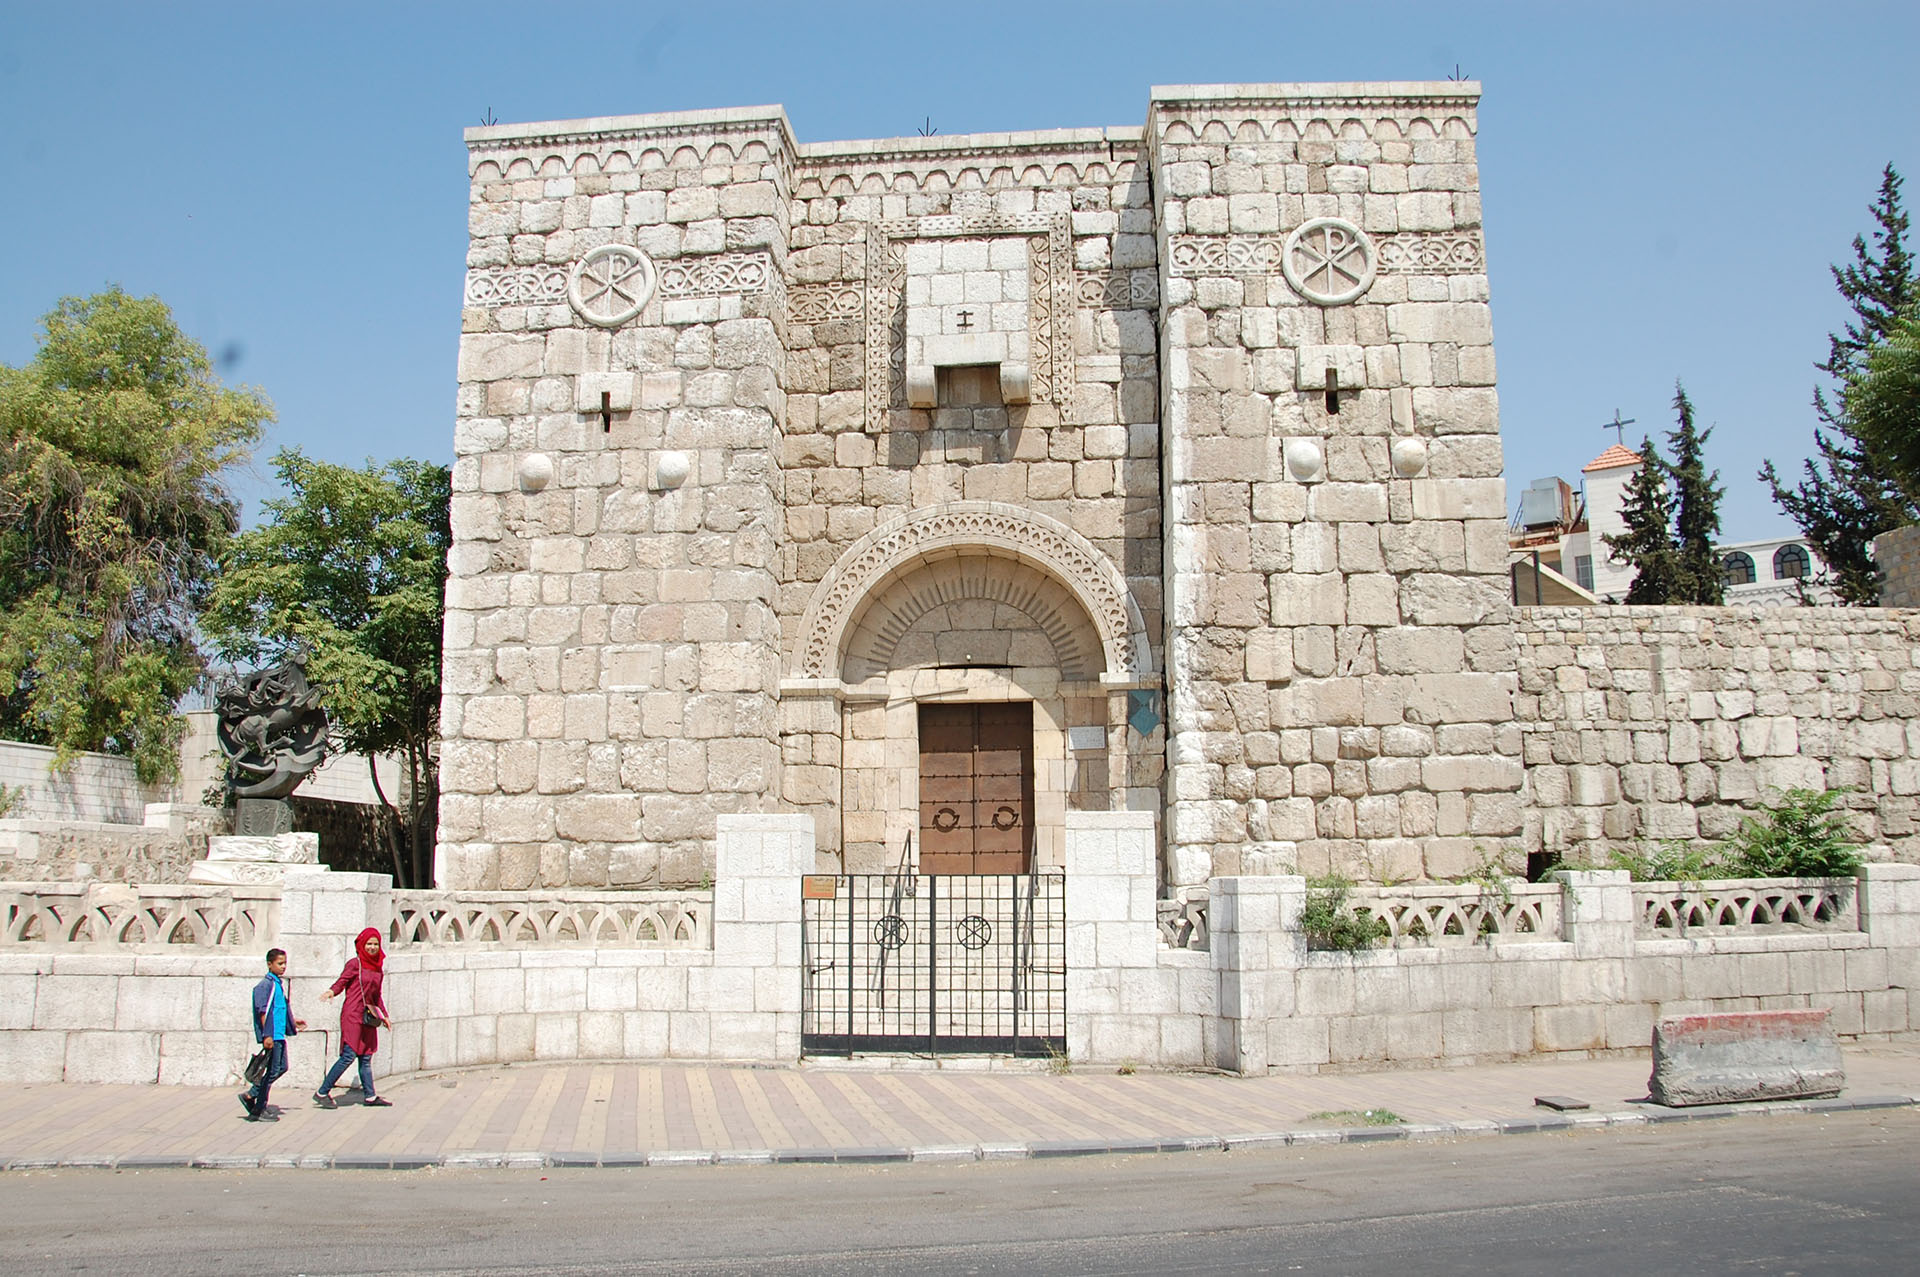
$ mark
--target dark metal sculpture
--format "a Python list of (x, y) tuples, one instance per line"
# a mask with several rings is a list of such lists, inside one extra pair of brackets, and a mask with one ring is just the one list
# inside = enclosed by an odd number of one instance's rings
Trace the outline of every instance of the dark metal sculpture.
[(320, 702), (320, 692), (307, 682), (305, 654), (298, 654), (279, 664), (247, 674), (222, 687), (217, 696), (218, 738), (229, 759), (228, 788), (237, 799), (284, 799), (326, 758), (329, 741), (328, 721)]

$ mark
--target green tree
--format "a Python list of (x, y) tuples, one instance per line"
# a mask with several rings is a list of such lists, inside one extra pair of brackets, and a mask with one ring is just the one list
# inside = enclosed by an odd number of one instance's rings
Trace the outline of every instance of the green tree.
[(230, 466), (245, 463), (273, 412), (267, 399), (252, 389), (227, 387), (215, 376), (204, 349), (180, 331), (164, 303), (113, 289), (90, 297), (64, 299), (45, 319), (34, 359), (18, 369), (0, 364), (0, 735), (55, 747), (58, 766), (83, 749), (126, 755), (148, 783), (176, 775), (184, 725), (175, 704), (201, 677), (205, 663), (196, 640), (195, 616), (207, 596), (218, 554), (237, 525), (237, 506), (221, 479)]
[(1672, 531), (1672, 501), (1667, 477), (1668, 468), (1649, 438), (1644, 438), (1640, 451), (1642, 465), (1626, 484), (1622, 509), (1625, 533), (1605, 536), (1601, 539), (1615, 556), (1633, 567), (1636, 572), (1624, 602), (1631, 604), (1663, 604), (1676, 602), (1680, 584), (1680, 553)]
[(1871, 241), (1856, 235), (1851, 263), (1831, 268), (1836, 286), (1854, 313), (1842, 331), (1830, 334), (1828, 357), (1816, 367), (1831, 379), (1839, 394), (1817, 386), (1814, 397), (1816, 457), (1804, 461), (1802, 481), (1788, 489), (1769, 460), (1759, 471), (1780, 507), (1795, 521), (1825, 567), (1825, 577), (1845, 603), (1871, 605), (1878, 600), (1870, 542), (1879, 533), (1920, 521), (1920, 509), (1912, 494), (1893, 485), (1872, 445), (1858, 434), (1846, 403), (1845, 389), (1862, 368), (1868, 351), (1883, 342), (1920, 292), (1915, 260), (1905, 245), (1910, 222), (1901, 200), (1902, 177), (1888, 164), (1870, 213), (1876, 226)]
[(1670, 602), (1714, 606), (1724, 604), (1724, 572), (1713, 545), (1720, 532), (1718, 503), (1725, 490), (1716, 483), (1719, 473), (1705, 470), (1703, 452), (1712, 430), (1696, 431), (1693, 408), (1682, 386), (1677, 383), (1674, 404), (1678, 420), (1678, 428), (1667, 436), (1675, 455), (1669, 471), (1674, 487), (1674, 511), (1678, 572), (1677, 588)]
[(1920, 503), (1920, 304), (1894, 324), (1883, 341), (1866, 353), (1858, 370), (1852, 374), (1844, 394), (1845, 410), (1861, 443), (1883, 466), (1884, 481), (1910, 504)]
[[(411, 459), (354, 469), (317, 461), (292, 448), (276, 455), (275, 467), (288, 496), (265, 503), (266, 524), (235, 537), (223, 558), (223, 569), (203, 624), (228, 658), (256, 663), (277, 660), (301, 648), (309, 653), (309, 676), (322, 688), (336, 738), (346, 750), (367, 755), (376, 793), (392, 815), (388, 843), (397, 883), (429, 886), (438, 794), (434, 754), (439, 734), (441, 633), (450, 531), (450, 470)], [(385, 794), (373, 761), (378, 754), (397, 754), (406, 765), (405, 797)]]

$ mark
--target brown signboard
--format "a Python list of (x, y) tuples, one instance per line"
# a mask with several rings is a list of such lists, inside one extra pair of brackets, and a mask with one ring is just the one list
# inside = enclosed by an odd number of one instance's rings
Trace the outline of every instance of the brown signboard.
[(837, 896), (839, 878), (833, 875), (805, 875), (802, 880), (802, 898), (808, 900), (831, 900)]

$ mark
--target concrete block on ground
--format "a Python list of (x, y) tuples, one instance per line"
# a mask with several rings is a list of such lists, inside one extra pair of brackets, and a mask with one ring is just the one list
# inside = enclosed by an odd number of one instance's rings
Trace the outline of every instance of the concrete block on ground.
[(1723, 1013), (1662, 1019), (1654, 1027), (1650, 1094), (1654, 1102), (1671, 1107), (1746, 1101), (1826, 1097), (1840, 1094), (1846, 1078), (1839, 1046), (1826, 1009)]

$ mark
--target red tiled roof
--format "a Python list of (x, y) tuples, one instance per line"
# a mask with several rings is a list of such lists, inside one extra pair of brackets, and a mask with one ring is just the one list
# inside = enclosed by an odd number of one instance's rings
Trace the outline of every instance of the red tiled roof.
[(1639, 464), (1644, 460), (1640, 455), (1617, 443), (1610, 446), (1583, 469), (1583, 474), (1601, 470)]

